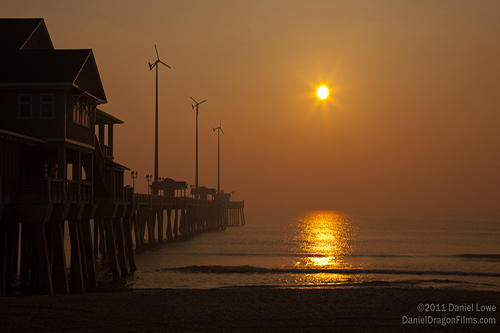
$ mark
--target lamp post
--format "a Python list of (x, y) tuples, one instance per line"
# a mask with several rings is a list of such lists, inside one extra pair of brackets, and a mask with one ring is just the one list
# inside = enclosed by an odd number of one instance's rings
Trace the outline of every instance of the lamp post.
[(150, 181), (154, 180), (153, 179), (152, 175), (148, 175), (150, 174), (146, 175), (146, 179), (148, 183), (148, 194), (150, 194)]
[(137, 179), (138, 173), (138, 172), (131, 171), (131, 177), (133, 181), (133, 187), (135, 193), (135, 179)]

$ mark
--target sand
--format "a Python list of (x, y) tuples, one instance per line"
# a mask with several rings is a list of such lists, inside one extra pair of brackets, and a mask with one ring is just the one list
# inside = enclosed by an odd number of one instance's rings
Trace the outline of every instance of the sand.
[[(226, 289), (179, 289), (141, 290), (71, 295), (37, 296), (17, 296), (0, 299), (0, 332), (165, 332), (169, 331), (190, 332), (198, 331), (235, 332), (445, 332), (500, 332), (500, 292), (439, 289), (379, 288), (283, 289), (260, 287), (246, 287)], [(482, 325), (452, 324), (444, 326), (437, 324), (403, 324), (404, 316), (408, 318), (424, 318), (427, 314), (436, 317), (494, 317), (497, 324)], [(448, 312), (419, 312), (417, 308), (420, 303), (434, 303), (443, 305)], [(448, 311), (450, 305), (473, 305), (473, 311)], [(476, 305), (496, 305), (496, 311), (476, 312)]]

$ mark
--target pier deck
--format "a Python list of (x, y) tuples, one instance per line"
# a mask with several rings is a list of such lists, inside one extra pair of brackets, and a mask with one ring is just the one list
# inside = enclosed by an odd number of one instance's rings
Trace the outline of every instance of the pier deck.
[[(118, 279), (137, 269), (135, 261), (135, 250), (157, 246), (164, 242), (189, 239), (201, 232), (223, 230), (228, 226), (244, 225), (244, 202), (240, 202), (142, 194), (134, 194), (132, 188), (126, 186), (121, 197), (94, 198), (92, 203), (87, 195), (90, 184), (83, 182), (70, 182), (49, 178), (20, 188), (15, 200), (1, 201), (0, 244), (0, 288), (2, 296), (10, 296), (15, 288), (34, 294), (80, 293), (97, 288), (95, 265), (98, 254), (108, 264), (114, 279)], [(65, 221), (67, 221), (71, 250), (69, 266), (65, 254)]]

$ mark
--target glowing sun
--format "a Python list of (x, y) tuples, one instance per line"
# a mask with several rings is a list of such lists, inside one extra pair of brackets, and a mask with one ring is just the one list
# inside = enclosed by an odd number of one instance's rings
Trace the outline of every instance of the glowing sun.
[(316, 90), (316, 94), (319, 99), (324, 100), (329, 96), (329, 89), (325, 86), (323, 85), (317, 88), (319, 89)]

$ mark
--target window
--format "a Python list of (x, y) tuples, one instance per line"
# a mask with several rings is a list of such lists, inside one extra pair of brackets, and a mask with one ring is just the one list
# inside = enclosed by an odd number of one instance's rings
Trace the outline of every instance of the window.
[(89, 127), (90, 123), (90, 113), (92, 109), (92, 104), (91, 104), (86, 100), (80, 96), (76, 96), (75, 98), (74, 96), (73, 111), (73, 122), (81, 125), (85, 127)]
[(74, 98), (73, 109), (73, 122), (79, 124), (81, 123), (81, 102), (78, 97), (76, 97)]
[(86, 106), (88, 107), (84, 109), (81, 116), (82, 119), (81, 124), (86, 127), (89, 127), (89, 116), (90, 112), (89, 110), (89, 106)]
[(30, 94), (19, 94), (18, 98), (19, 104), (18, 115), (19, 119), (31, 119), (32, 117), (32, 95)]
[(42, 119), (53, 119), (54, 117), (54, 95), (52, 94), (41, 94), (40, 97), (40, 108), (41, 112), (40, 117)]

